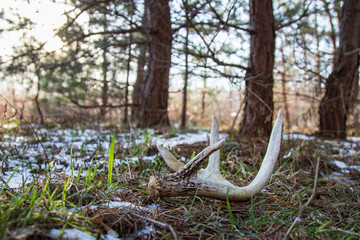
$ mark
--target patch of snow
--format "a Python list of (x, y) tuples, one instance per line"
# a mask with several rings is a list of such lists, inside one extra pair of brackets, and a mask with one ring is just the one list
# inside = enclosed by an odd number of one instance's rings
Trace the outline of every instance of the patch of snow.
[(127, 157), (126, 160), (127, 162), (131, 162), (134, 163), (138, 161), (140, 159), (136, 156), (132, 156), (134, 157)]
[[(157, 136), (152, 139), (152, 144), (155, 145), (162, 145), (165, 147), (172, 148), (178, 145), (185, 144), (189, 144), (189, 145), (201, 142), (207, 142), (209, 138), (209, 132), (205, 131), (200, 131), (196, 133), (193, 133), (177, 134), (176, 137), (168, 138), (164, 138), (161, 136)], [(219, 134), (219, 139), (223, 139), (227, 137), (229, 135), (222, 133)]]
[(304, 140), (314, 140), (315, 138), (315, 136), (309, 136), (304, 134), (294, 133), (283, 133), (283, 138), (286, 139), (291, 140), (295, 139)]
[[(87, 233), (77, 229), (65, 229), (62, 236), (62, 239), (77, 240), (96, 240), (97, 238)], [(55, 238), (59, 238), (61, 234), (61, 230), (59, 229), (52, 229), (49, 234), (50, 234), (50, 236)]]
[(348, 167), (346, 163), (336, 160), (333, 160), (332, 163), (342, 170), (347, 168)]
[(332, 163), (338, 167), (339, 168), (340, 168), (343, 173), (347, 173), (351, 172), (348, 170), (355, 170), (360, 172), (360, 166), (349, 166), (345, 163), (341, 161), (336, 160), (332, 160)]
[(360, 142), (360, 137), (347, 137), (347, 140), (354, 142)]
[(16, 128), (18, 125), (14, 123), (6, 123), (8, 124), (4, 124), (0, 126), (1, 128), (10, 130), (11, 129)]
[(118, 208), (120, 209), (125, 208), (129, 208), (142, 211), (150, 212), (154, 212), (159, 206), (158, 204), (152, 204), (146, 207), (139, 206), (135, 204), (129, 202), (119, 201), (111, 201), (102, 205), (81, 206), (77, 207), (77, 210), (75, 208), (68, 208), (67, 211), (70, 212), (74, 213), (78, 210), (82, 210), (84, 208), (95, 209), (99, 207), (100, 206), (104, 207), (105, 206), (111, 208)]
[(261, 191), (261, 193), (265, 193), (270, 191), (265, 188), (264, 187)]
[(292, 154), (293, 153), (293, 149), (292, 148), (289, 152), (288, 154), (287, 152), (287, 154), (283, 156), (283, 159), (289, 158)]
[(359, 172), (360, 172), (360, 166), (348, 166), (348, 169), (355, 170)]
[(359, 144), (358, 142), (340, 141), (325, 140), (324, 142), (329, 144), (332, 145), (332, 149), (337, 152), (339, 153), (337, 154), (331, 155), (334, 157), (340, 156), (341, 157), (350, 157), (360, 153), (359, 152), (354, 150), (356, 148), (360, 145)]
[(146, 161), (154, 161), (157, 156), (157, 154), (150, 156), (143, 156), (142, 159)]
[(145, 236), (149, 236), (151, 233), (151, 235), (154, 239), (156, 236), (156, 231), (153, 225), (146, 225), (144, 229), (138, 232), (137, 237)]
[(327, 176), (326, 174), (322, 173), (320, 174), (325, 177), (322, 179), (327, 180), (328, 180), (345, 185), (349, 186), (356, 185), (357, 185), (357, 182), (351, 179), (350, 177), (344, 176), (344, 173), (333, 172), (333, 173)]
[(118, 209), (127, 208), (135, 209), (137, 210), (149, 212), (153, 212), (154, 210), (154, 206), (152, 205), (148, 206), (150, 207), (145, 207), (139, 206), (129, 202), (117, 201), (111, 201), (105, 204), (105, 205), (109, 207), (110, 208), (120, 208)]
[[(77, 229), (65, 229), (62, 236), (61, 235), (61, 239), (76, 240), (96, 240), (97, 238), (87, 233)], [(114, 230), (109, 230), (106, 235), (102, 235), (100, 236), (101, 238), (99, 239), (108, 240), (120, 240), (119, 236), (118, 235)], [(61, 234), (61, 230), (59, 229), (52, 229), (51, 231), (50, 229), (49, 235), (54, 238), (59, 238)]]
[(109, 230), (108, 232), (107, 230), (106, 239), (107, 240), (117, 240), (119, 239), (119, 235), (113, 230)]

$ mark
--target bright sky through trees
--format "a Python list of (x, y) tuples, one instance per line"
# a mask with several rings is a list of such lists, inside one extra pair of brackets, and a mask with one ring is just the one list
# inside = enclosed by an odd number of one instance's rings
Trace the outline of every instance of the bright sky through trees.
[[(0, 9), (4, 12), (4, 19), (10, 19), (15, 22), (19, 19), (15, 19), (13, 14), (28, 18), (35, 23), (34, 28), (29, 31), (29, 35), (34, 36), (39, 42), (47, 42), (44, 48), (48, 51), (54, 51), (60, 49), (63, 45), (62, 41), (58, 37), (54, 36), (56, 31), (53, 31), (66, 21), (66, 17), (62, 14), (69, 6), (59, 3), (55, 3), (49, 0), (26, 1), (24, 0), (1, 0), (1, 5)], [(22, 33), (16, 32), (8, 32), (0, 36), (0, 40), (1, 52), (7, 54), (11, 52), (10, 50), (18, 40), (22, 38)], [(11, 25), (5, 22), (5, 28)], [(11, 8), (10, 12), (3, 10)]]

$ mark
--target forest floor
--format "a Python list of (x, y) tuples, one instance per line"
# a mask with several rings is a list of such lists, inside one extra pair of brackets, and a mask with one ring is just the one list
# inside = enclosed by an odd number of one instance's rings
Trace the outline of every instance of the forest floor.
[[(208, 145), (208, 131), (171, 129), (166, 131), (140, 130), (126, 132), (110, 129), (93, 129), (81, 127), (70, 129), (44, 129), (38, 126), (33, 129), (26, 125), (8, 125), (0, 127), (0, 156), (1, 160), (0, 191), (0, 239), (206, 239), (359, 239), (360, 232), (360, 139), (350, 138), (345, 141), (333, 141), (297, 134), (283, 134), (281, 149), (271, 182), (261, 193), (244, 202), (223, 201), (197, 197), (177, 197), (165, 198), (156, 203), (150, 199), (147, 189), (148, 177), (170, 172), (157, 150), (156, 145), (163, 144), (179, 159), (185, 162), (195, 153), (199, 152)], [(221, 134), (219, 138), (228, 138), (221, 152), (221, 170), (226, 178), (239, 186), (248, 185), (256, 174), (266, 151), (267, 141), (260, 139), (254, 142), (239, 142), (232, 136)], [(319, 160), (318, 175), (316, 176), (317, 162)], [(115, 138), (115, 148), (110, 147)]]

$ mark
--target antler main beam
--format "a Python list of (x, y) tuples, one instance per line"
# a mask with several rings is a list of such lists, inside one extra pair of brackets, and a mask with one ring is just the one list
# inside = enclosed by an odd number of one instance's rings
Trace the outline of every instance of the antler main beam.
[[(253, 181), (248, 186), (242, 187), (236, 186), (229, 182), (221, 175), (220, 168), (220, 149), (225, 143), (224, 139), (219, 141), (219, 131), (217, 121), (213, 116), (210, 140), (210, 146), (206, 148), (202, 151), (186, 164), (179, 161), (165, 148), (161, 146), (158, 147), (160, 153), (171, 170), (175, 171), (175, 173), (167, 174), (158, 177), (152, 176), (149, 181), (148, 187), (151, 198), (155, 201), (159, 201), (161, 197), (172, 196), (192, 196), (194, 195), (224, 200), (227, 199), (237, 201), (245, 200), (258, 193), (268, 184), (280, 150), (282, 127), (282, 113), (280, 109), (270, 137), (269, 144), (263, 162), (257, 175)], [(199, 169), (201, 164), (208, 156), (210, 156), (208, 165), (206, 169)]]

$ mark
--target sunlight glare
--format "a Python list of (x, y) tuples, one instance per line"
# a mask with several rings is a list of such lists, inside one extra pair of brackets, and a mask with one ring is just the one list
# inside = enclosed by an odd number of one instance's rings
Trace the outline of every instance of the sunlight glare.
[[(46, 51), (56, 51), (61, 49), (64, 45), (64, 44), (59, 37), (55, 36), (56, 32), (55, 29), (59, 28), (66, 20), (64, 13), (71, 6), (66, 6), (65, 4), (57, 3), (50, 0), (35, 0), (30, 2), (26, 1), (18, 0), (2, 0), (2, 5), (0, 9), (11, 9), (16, 12), (23, 17), (27, 17), (36, 24), (35, 27), (28, 32), (31, 35), (37, 40), (41, 42), (46, 42), (44, 47)], [(0, 42), (5, 44), (5, 46), (2, 44), (5, 49), (9, 50), (14, 43), (14, 34), (11, 35), (13, 36), (9, 37), (5, 35), (1, 37)], [(16, 21), (16, 18), (11, 17), (11, 13), (7, 14), (7, 11), (5, 11), (5, 17)], [(18, 38), (21, 39), (21, 35), (20, 32)]]
[(47, 51), (51, 52), (59, 50), (64, 46), (64, 44), (58, 36), (56, 36), (52, 26), (48, 26), (44, 25), (38, 27), (29, 32), (39, 41), (42, 42), (46, 42), (45, 46), (44, 44), (44, 49)]

